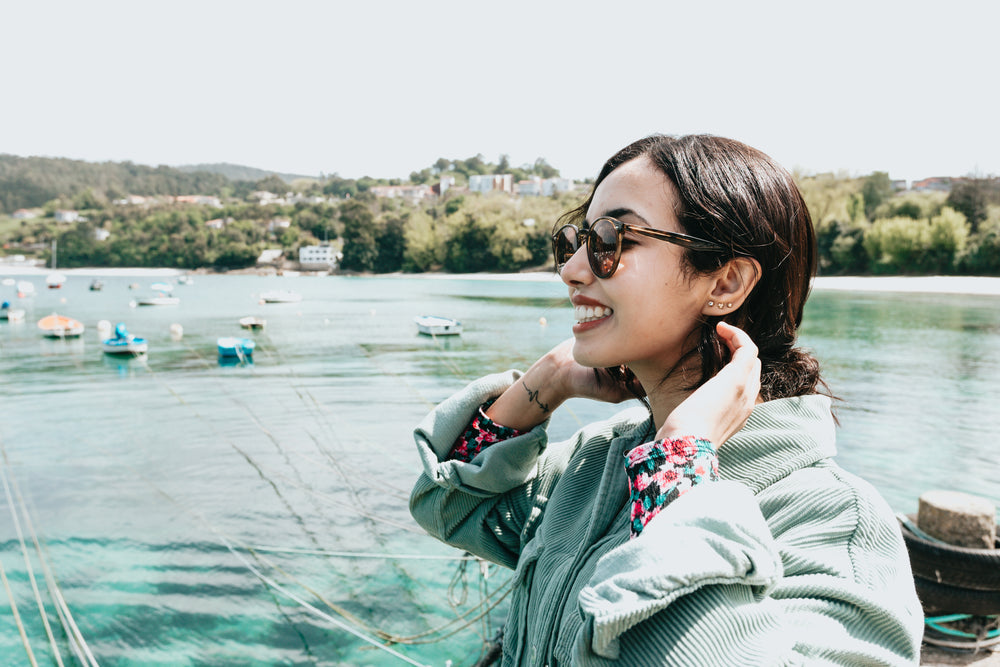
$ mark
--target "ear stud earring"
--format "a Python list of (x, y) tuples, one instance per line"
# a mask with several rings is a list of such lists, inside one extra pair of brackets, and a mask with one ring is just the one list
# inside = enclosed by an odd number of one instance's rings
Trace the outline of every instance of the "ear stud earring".
[(715, 305), (714, 301), (710, 300), (709, 300), (707, 305), (710, 307), (714, 306)]
[(718, 302), (720, 303), (717, 303), (717, 306), (720, 310), (725, 308), (726, 307), (722, 302)]

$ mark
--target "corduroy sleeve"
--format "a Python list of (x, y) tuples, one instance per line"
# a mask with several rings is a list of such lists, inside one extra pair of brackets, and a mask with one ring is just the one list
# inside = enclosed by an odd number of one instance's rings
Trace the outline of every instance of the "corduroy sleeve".
[(780, 500), (797, 501), (795, 526), (776, 538), (764, 518), (756, 497), (742, 484), (726, 481), (700, 486), (683, 495), (649, 522), (641, 535), (604, 556), (578, 601), (586, 622), (574, 648), (574, 665), (716, 665), (807, 665), (818, 664), (917, 665), (922, 621), (912, 589), (905, 553), (892, 534), (891, 516), (881, 516), (878, 507), (859, 501), (856, 495), (828, 485), (818, 472), (815, 481), (823, 504), (804, 508), (808, 498), (799, 492)]
[(547, 446), (546, 421), (525, 433), (490, 445), (469, 461), (448, 458), (452, 447), (483, 403), (498, 396), (520, 376), (516, 370), (480, 378), (438, 405), (417, 427), (414, 434), (424, 471), (411, 491), (410, 510), (414, 518), (430, 534), (447, 543), (508, 567), (515, 567), (528, 522), (537, 523), (541, 510), (535, 501), (538, 483), (539, 457)]

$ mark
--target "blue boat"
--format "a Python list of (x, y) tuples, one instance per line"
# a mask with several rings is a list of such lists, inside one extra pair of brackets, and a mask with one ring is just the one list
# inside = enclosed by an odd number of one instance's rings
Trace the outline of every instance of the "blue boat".
[(255, 347), (255, 343), (252, 339), (235, 337), (221, 337), (217, 339), (218, 354), (220, 359), (230, 359), (245, 360), (251, 358)]
[(146, 339), (134, 335), (128, 332), (124, 323), (118, 323), (115, 328), (114, 336), (103, 341), (102, 346), (104, 353), (112, 355), (125, 355), (136, 356), (146, 353), (148, 349), (148, 344)]

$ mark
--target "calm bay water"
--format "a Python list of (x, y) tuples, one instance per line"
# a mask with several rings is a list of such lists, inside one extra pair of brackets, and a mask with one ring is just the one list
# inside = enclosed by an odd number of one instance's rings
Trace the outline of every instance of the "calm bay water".
[[(90, 650), (101, 665), (321, 665), (472, 664), (503, 619), (503, 601), (482, 619), (481, 601), (496, 602), (509, 573), (456, 559), (460, 554), (423, 535), (407, 514), (407, 493), (419, 469), (410, 434), (414, 425), (433, 405), (481, 373), (525, 366), (569, 334), (571, 315), (561, 282), (419, 277), (353, 278), (202, 276), (175, 289), (179, 306), (130, 307), (156, 278), (109, 276), (102, 292), (88, 292), (90, 279), (74, 275), (62, 290), (45, 290), (41, 275), (35, 277), (36, 297), (14, 303), (29, 310), (23, 325), (0, 324), (0, 439), (14, 508), (0, 495), (0, 557), (29, 643), (40, 664), (54, 664), (18, 536), (19, 527), (58, 648), (67, 659), (71, 649), (42, 576), (47, 564)], [(815, 352), (840, 403), (839, 462), (875, 484), (897, 511), (913, 512), (920, 493), (932, 488), (960, 489), (1000, 502), (1000, 462), (993, 451), (1000, 417), (1000, 297), (817, 292), (809, 304), (801, 342)], [(122, 322), (151, 343), (145, 359), (115, 360), (101, 354), (98, 321)], [(5, 593), (0, 606), (0, 654), (3, 664), (28, 665), (27, 653)], [(567, 436), (583, 422), (613, 414), (619, 407), (572, 400), (553, 420), (554, 437)], [(82, 320), (89, 328), (80, 341), (42, 340), (33, 322), (54, 310)], [(215, 338), (225, 335), (253, 335), (258, 345), (253, 365), (223, 367), (216, 358)], [(461, 318), (467, 328), (459, 340), (418, 337), (411, 319), (420, 313)], [(303, 295), (302, 303), (260, 305), (257, 296), (266, 289), (293, 289)], [(252, 313), (267, 318), (266, 330), (252, 334), (239, 330), (238, 318)], [(363, 637), (411, 638), (382, 651)], [(42, 561), (30, 539), (33, 531), (42, 543)], [(181, 340), (170, 337), (174, 323), (184, 327)], [(0, 286), (0, 298), (11, 299), (13, 288)]]

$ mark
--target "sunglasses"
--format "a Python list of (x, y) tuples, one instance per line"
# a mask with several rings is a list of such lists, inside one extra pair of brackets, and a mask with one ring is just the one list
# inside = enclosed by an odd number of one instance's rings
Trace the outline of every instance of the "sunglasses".
[(557, 274), (576, 252), (582, 243), (587, 244), (587, 255), (590, 266), (595, 276), (602, 279), (610, 278), (615, 272), (620, 259), (624, 234), (629, 232), (672, 243), (694, 251), (723, 251), (723, 247), (716, 243), (688, 235), (628, 224), (611, 217), (600, 217), (589, 225), (578, 226), (572, 223), (561, 226), (552, 236), (552, 245)]

